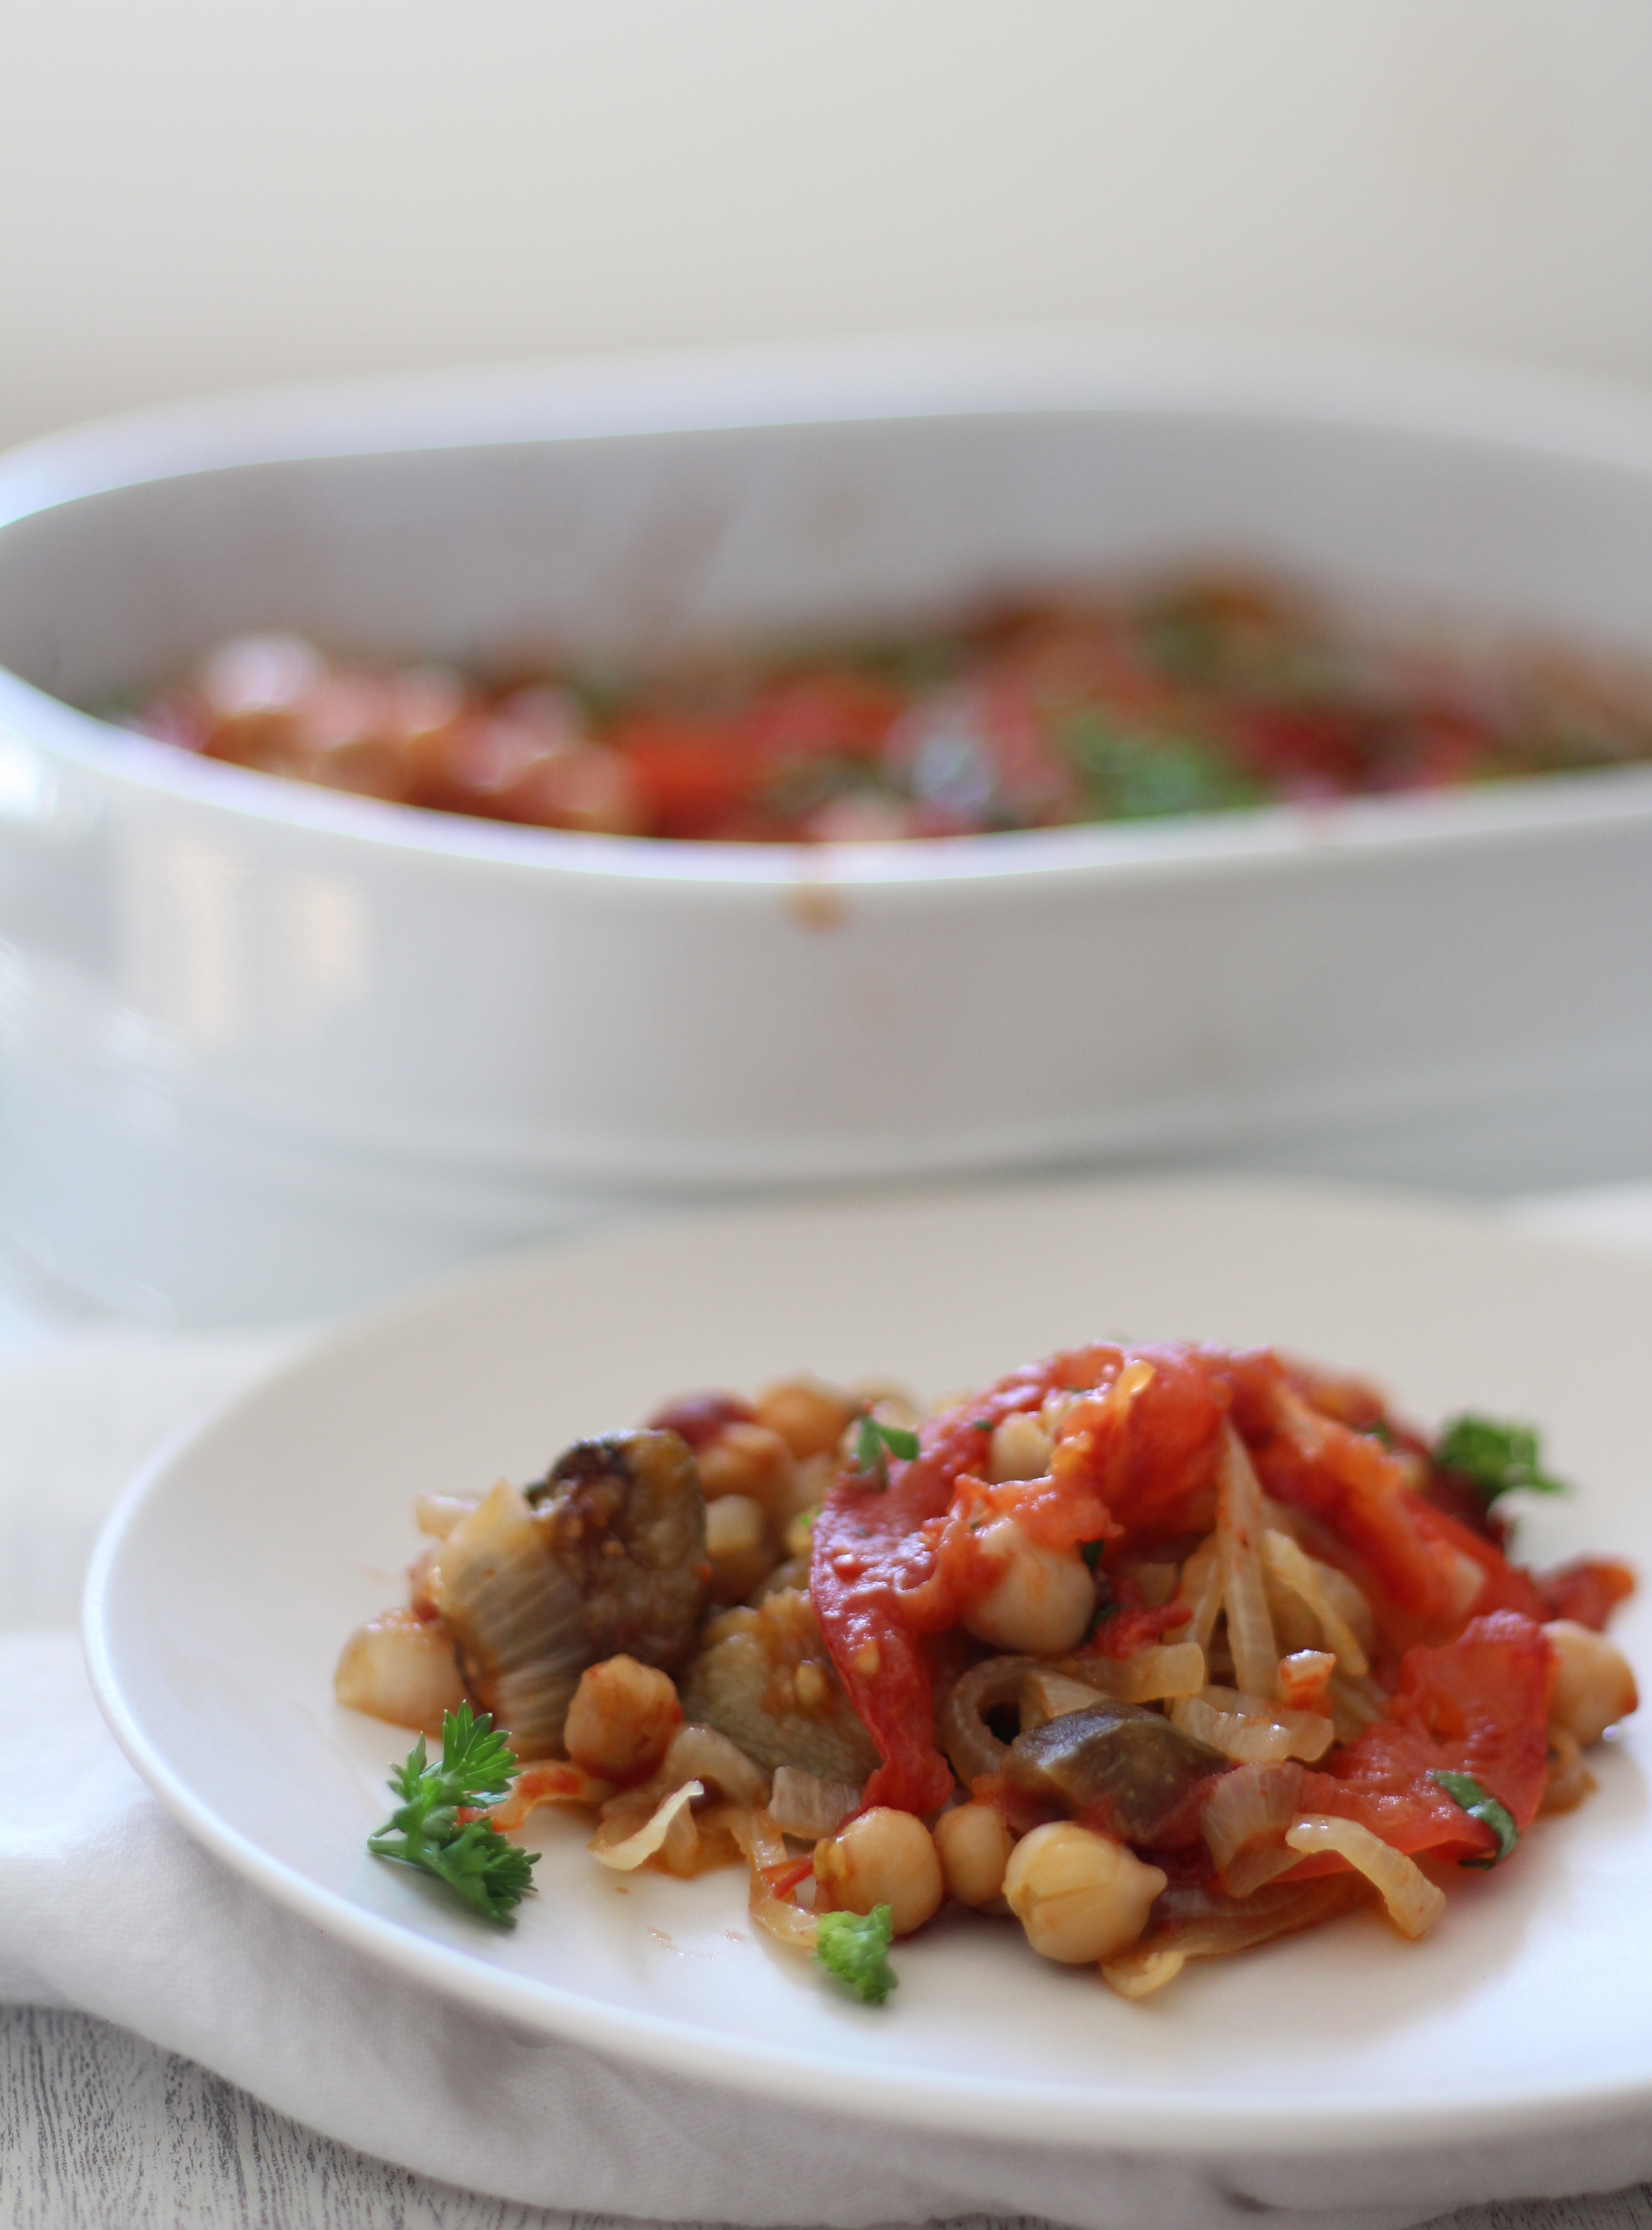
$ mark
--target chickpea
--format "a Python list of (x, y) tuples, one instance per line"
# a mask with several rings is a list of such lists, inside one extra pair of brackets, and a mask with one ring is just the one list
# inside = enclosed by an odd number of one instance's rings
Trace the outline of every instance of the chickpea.
[(760, 1395), (755, 1406), (758, 1423), (781, 1436), (799, 1462), (835, 1452), (843, 1432), (855, 1412), (851, 1399), (815, 1381), (800, 1377), (771, 1386)]
[(1042, 1547), (1029, 1540), (1012, 1517), (993, 1519), (977, 1537), (979, 1544), (1000, 1568), (995, 1582), (967, 1608), (962, 1622), (975, 1637), (1005, 1651), (1055, 1655), (1075, 1647), (1084, 1634), (1095, 1607), (1095, 1584), (1090, 1572), (1077, 1551), (1057, 1552)]
[(813, 1524), (820, 1513), (819, 1505), (796, 1513), (788, 1520), (782, 1537), (784, 1554), (789, 1559), (800, 1559), (807, 1563), (811, 1556)]
[(1002, 1815), (991, 1805), (970, 1802), (942, 1813), (933, 1832), (948, 1892), (958, 1904), (978, 1908), (990, 1903), (1002, 1892), (1006, 1866), (1014, 1846), (1014, 1837)]
[(730, 1493), (706, 1505), (706, 1547), (711, 1570), (710, 1595), (717, 1603), (741, 1602), (762, 1582), (777, 1560), (766, 1513), (756, 1502), (742, 1495)]
[(1559, 1657), (1559, 1671), (1550, 1709), (1550, 1724), (1570, 1734), (1584, 1748), (1599, 1740), (1607, 1728), (1637, 1708), (1638, 1697), (1635, 1675), (1621, 1651), (1602, 1634), (1570, 1620), (1549, 1621), (1542, 1629)]
[(865, 1811), (817, 1846), (814, 1862), (818, 1910), (870, 1913), (881, 1904), (890, 1906), (894, 1935), (903, 1937), (920, 1928), (938, 1910), (945, 1892), (942, 1863), (930, 1833), (915, 1815), (887, 1807)]
[(758, 1504), (775, 1527), (783, 1525), (795, 1506), (796, 1463), (791, 1450), (781, 1435), (761, 1424), (736, 1421), (725, 1426), (698, 1450), (697, 1460), (702, 1489), (709, 1505), (727, 1496), (740, 1496)]
[(569, 1757), (595, 1776), (621, 1782), (646, 1780), (659, 1766), (683, 1715), (674, 1683), (664, 1672), (622, 1653), (590, 1666), (582, 1674), (567, 1716), (563, 1739)]
[(992, 1484), (1044, 1478), (1049, 1469), (1052, 1443), (1036, 1416), (1019, 1412), (1000, 1421), (992, 1434), (988, 1475)]
[(841, 1460), (839, 1450), (834, 1450), (805, 1460), (799, 1464), (793, 1511), (817, 1509), (837, 1482)]
[(759, 1621), (756, 1609), (743, 1604), (720, 1610), (709, 1618), (701, 1628), (699, 1639), (701, 1649), (708, 1649), (734, 1636), (749, 1634), (757, 1629)]
[(1064, 1963), (1089, 1963), (1110, 1957), (1139, 1938), (1153, 1904), (1167, 1885), (1167, 1876), (1159, 1868), (1145, 1864), (1123, 1846), (1068, 1821), (1037, 1827), (1017, 1845), (1009, 1858), (1003, 1892), (1036, 1952)]

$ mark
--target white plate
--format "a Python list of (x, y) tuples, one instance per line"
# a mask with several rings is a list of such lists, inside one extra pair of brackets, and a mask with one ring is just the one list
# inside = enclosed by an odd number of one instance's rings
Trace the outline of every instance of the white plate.
[[(1424, 1421), (1469, 1405), (1541, 1421), (1555, 1466), (1587, 1484), (1579, 1502), (1532, 1512), (1527, 1543), (1542, 1558), (1595, 1547), (1652, 1563), (1644, 1393), (1652, 1337), (1652, 1270), (1505, 1232), (1484, 1215), (1274, 1187), (1184, 1184), (928, 1196), (678, 1223), (511, 1266), (417, 1301), (327, 1342), (240, 1402), (135, 1485), (106, 1532), (87, 1590), (87, 1641), (98, 1695), (129, 1756), (190, 1830), (267, 1891), (389, 1966), (521, 2022), (674, 2070), (813, 2104), (982, 2134), (1155, 2150), (1379, 2149), (1573, 2126), (1652, 2101), (1652, 1838), (1642, 1735), (1633, 1730), (1597, 1764), (1600, 1793), (1574, 1816), (1544, 1823), (1508, 1868), (1463, 1881), (1433, 1938), (1409, 1948), (1372, 1916), (1187, 1975), (1147, 2007), (1033, 1958), (1014, 1928), (955, 1917), (898, 1950), (899, 1992), (880, 2012), (847, 2003), (807, 1967), (753, 1939), (740, 1874), (617, 1883), (588, 1858), (575, 1822), (552, 1821), (534, 1898), (513, 1934), (492, 1934), (365, 1854), (363, 1840), (387, 1811), (382, 1774), (408, 1738), (331, 1704), (331, 1666), (351, 1624), (397, 1596), (415, 1494), (536, 1475), (570, 1437), (634, 1421), (665, 1395), (703, 1386), (750, 1387), (801, 1365), (843, 1377), (891, 1373), (930, 1395), (962, 1388), (1051, 1347), (1117, 1332), (1281, 1344), (1379, 1375)], [(1623, 1621), (1630, 1652), (1652, 1665), (1647, 1612)]]

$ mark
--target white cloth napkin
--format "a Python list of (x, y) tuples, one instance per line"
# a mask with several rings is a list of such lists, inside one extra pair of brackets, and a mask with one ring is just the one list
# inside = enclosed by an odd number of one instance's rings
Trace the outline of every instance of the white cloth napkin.
[(1021, 2148), (844, 2121), (686, 2083), (503, 2025), (386, 1974), (260, 1895), (192, 1841), (148, 1793), (107, 1735), (85, 1681), (74, 1622), (80, 1573), (98, 1522), (128, 1473), (177, 1427), (249, 1380), (277, 1351), (267, 1344), (103, 1336), (0, 1366), (0, 2001), (82, 2008), (207, 2066), (286, 2113), (345, 2143), (450, 2182), (529, 2204), (681, 2222), (856, 2226), (994, 2214), (1038, 2215), (1096, 2230), (1212, 2230), (1278, 2210), (1302, 2230), (1397, 2230), (1469, 2201), (1612, 2188), (1652, 2173), (1652, 2130), (1628, 2124), (1581, 2137), (1400, 2157), (1174, 2162)]

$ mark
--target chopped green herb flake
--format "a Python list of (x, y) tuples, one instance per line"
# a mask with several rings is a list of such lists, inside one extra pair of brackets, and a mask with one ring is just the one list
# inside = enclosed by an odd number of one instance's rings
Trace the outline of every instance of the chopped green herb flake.
[(1376, 1440), (1386, 1449), (1392, 1449), (1396, 1445), (1396, 1436), (1385, 1419), (1379, 1418), (1362, 1428), (1366, 1435)]
[(871, 1417), (863, 1415), (857, 1424), (854, 1445), (855, 1470), (881, 1490), (888, 1486), (887, 1453)]
[(836, 1979), (867, 2004), (882, 2004), (898, 1981), (886, 1956), (893, 1939), (891, 1907), (883, 1904), (865, 1916), (847, 1911), (827, 1912), (820, 1917), (814, 1957)]
[(1096, 1601), (1083, 1639), (1086, 1642), (1092, 1639), (1101, 1627), (1124, 1607), (1114, 1594), (1107, 1576), (1096, 1569), (1096, 1563), (1090, 1553), (1093, 1548), (1098, 1555), (1102, 1544), (1088, 1544), (1081, 1550), (1096, 1576)]
[(880, 1489), (888, 1486), (888, 1458), (890, 1453), (910, 1462), (919, 1454), (919, 1439), (914, 1432), (885, 1423), (866, 1412), (857, 1421), (854, 1445), (854, 1463), (857, 1473), (874, 1481)]
[(537, 1855), (520, 1850), (485, 1818), (460, 1821), (459, 1810), (485, 1808), (504, 1799), (519, 1769), (505, 1734), (493, 1730), (490, 1714), (473, 1717), (468, 1702), (444, 1715), (441, 1759), (428, 1763), (422, 1734), (406, 1759), (390, 1776), (390, 1788), (402, 1801), (384, 1826), (367, 1840), (373, 1855), (427, 1872), (441, 1881), (475, 1912), (503, 1926), (514, 1925), (514, 1908), (530, 1889)]
[(1464, 1866), (1479, 1870), (1489, 1870), (1504, 1860), (1513, 1853), (1519, 1840), (1519, 1830), (1512, 1815), (1501, 1801), (1488, 1793), (1472, 1776), (1458, 1772), (1435, 1769), (1429, 1776), (1467, 1814), (1488, 1828), (1496, 1838), (1498, 1848), (1492, 1857), (1462, 1860)]
[(1136, 819), (1181, 813), (1224, 811), (1263, 801), (1264, 787), (1243, 770), (1212, 738), (1126, 725), (1099, 706), (1090, 706), (1064, 724), (1059, 738), (1083, 789), (1092, 817)]
[(1079, 1550), (1084, 1562), (1092, 1573), (1096, 1572), (1105, 1550), (1105, 1542), (1102, 1539), (1082, 1544)]
[(1542, 1472), (1539, 1435), (1531, 1426), (1499, 1421), (1470, 1414), (1455, 1419), (1441, 1434), (1431, 1453), (1436, 1466), (1467, 1479), (1488, 1505), (1505, 1492), (1521, 1490), (1549, 1493), (1568, 1493), (1568, 1484)]

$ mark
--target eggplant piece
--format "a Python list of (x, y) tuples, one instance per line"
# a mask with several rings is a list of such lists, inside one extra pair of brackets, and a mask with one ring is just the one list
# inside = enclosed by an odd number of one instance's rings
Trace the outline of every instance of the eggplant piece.
[(560, 1754), (569, 1706), (585, 1667), (620, 1652), (673, 1673), (687, 1658), (704, 1606), (709, 1570), (704, 1544), (704, 1507), (691, 1453), (676, 1433), (644, 1431), (577, 1443), (525, 1495), (503, 1481), (443, 1541), (427, 1586), (455, 1647), (466, 1688), (509, 1733), (520, 1758)]
[(686, 1716), (723, 1733), (768, 1773), (788, 1766), (825, 1780), (862, 1784), (879, 1763), (877, 1750), (845, 1692), (826, 1647), (810, 1599), (801, 1589), (781, 1589), (766, 1596), (759, 1607), (725, 1613), (712, 1630), (716, 1635), (691, 1662), (678, 1685)]
[(621, 1653), (672, 1673), (686, 1660), (704, 1606), (708, 1577), (705, 1508), (693, 1456), (681, 1436), (671, 1430), (638, 1430), (575, 1443), (526, 1494), (551, 1555), (578, 1581), (593, 1662)]
[(1153, 1846), (1169, 1828), (1197, 1782), (1226, 1769), (1229, 1762), (1218, 1750), (1185, 1734), (1163, 1715), (1147, 1707), (1103, 1700), (1088, 1708), (1068, 1712), (1022, 1733), (1010, 1744), (1003, 1770), (1011, 1785), (1024, 1795), (1101, 1824), (1128, 1843)]

